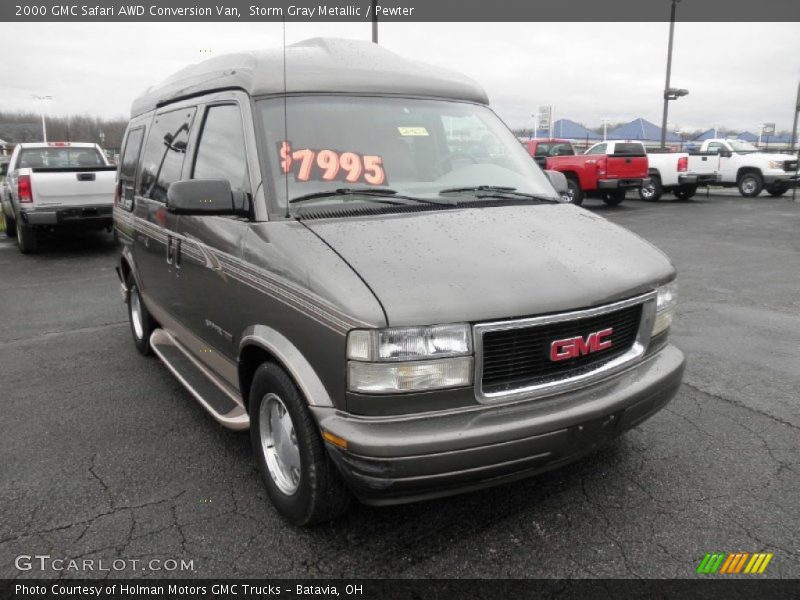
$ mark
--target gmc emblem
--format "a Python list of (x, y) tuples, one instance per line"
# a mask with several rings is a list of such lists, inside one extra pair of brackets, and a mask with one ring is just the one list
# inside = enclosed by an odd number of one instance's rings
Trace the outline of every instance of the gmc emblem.
[(550, 356), (551, 361), (559, 361), (574, 358), (610, 348), (612, 345), (612, 341), (608, 339), (604, 339), (613, 334), (613, 328), (608, 328), (596, 332), (590, 333), (585, 339), (581, 336), (556, 340), (551, 343)]

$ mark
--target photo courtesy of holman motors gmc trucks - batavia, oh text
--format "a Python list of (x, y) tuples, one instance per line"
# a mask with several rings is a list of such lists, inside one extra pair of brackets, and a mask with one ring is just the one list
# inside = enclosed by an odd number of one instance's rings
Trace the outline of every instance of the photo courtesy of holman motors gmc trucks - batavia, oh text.
[[(342, 515), (353, 497), (368, 504), (389, 504), (430, 499), (516, 480), (577, 460), (645, 420), (669, 402), (681, 383), (685, 356), (667, 340), (677, 299), (676, 271), (666, 255), (639, 237), (563, 199), (564, 175), (544, 172), (492, 110), (483, 88), (464, 76), (405, 59), (372, 43), (317, 38), (275, 50), (222, 56), (183, 69), (135, 100), (123, 144), (113, 214), (121, 249), (118, 270), (134, 343), (142, 354), (155, 353), (216, 421), (229, 429), (248, 430), (269, 497), (279, 512), (295, 524), (307, 525)], [(647, 177), (646, 157), (643, 171), (629, 174), (640, 181)]]

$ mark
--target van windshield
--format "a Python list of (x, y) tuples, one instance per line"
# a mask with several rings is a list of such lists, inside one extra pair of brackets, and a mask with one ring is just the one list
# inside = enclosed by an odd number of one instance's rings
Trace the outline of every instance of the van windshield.
[[(278, 98), (259, 100), (257, 106), (266, 164), (263, 171), (270, 174), (272, 211), (284, 212), (288, 200), (342, 188), (376, 191), (390, 189), (396, 194), (418, 198), (438, 198), (449, 190), (485, 186), (559, 200), (547, 178), (501, 120), (487, 107), (468, 103), (422, 99), (317, 95), (292, 97)], [(308, 203), (336, 204), (352, 199), (343, 195), (322, 195)]]

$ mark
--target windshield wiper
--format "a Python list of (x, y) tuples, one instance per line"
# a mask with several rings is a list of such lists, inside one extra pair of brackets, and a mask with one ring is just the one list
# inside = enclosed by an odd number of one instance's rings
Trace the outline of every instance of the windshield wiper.
[(476, 198), (481, 199), (491, 198), (502, 199), (517, 198), (556, 203), (560, 200), (550, 197), (516, 191), (515, 187), (503, 186), (481, 185), (480, 186), (447, 188), (440, 191), (439, 194), (473, 192), (487, 192), (474, 194)]
[(388, 188), (336, 188), (338, 189), (328, 190), (310, 193), (295, 197), (289, 200), (290, 204), (321, 198), (337, 196), (348, 196), (352, 195), (359, 196), (374, 196), (384, 203), (395, 204), (405, 204), (402, 202), (394, 202), (390, 198), (404, 198), (397, 195), (398, 191)]
[(439, 194), (451, 193), (487, 191), (498, 192), (512, 192), (516, 191), (516, 187), (485, 185), (478, 185), (480, 186), (462, 187), (457, 187), (447, 188), (440, 190)]

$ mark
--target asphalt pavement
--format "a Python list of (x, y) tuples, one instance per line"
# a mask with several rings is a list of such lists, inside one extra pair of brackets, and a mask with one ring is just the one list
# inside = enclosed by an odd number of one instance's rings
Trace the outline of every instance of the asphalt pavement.
[[(671, 340), (687, 354), (687, 374), (678, 395), (664, 410), (595, 455), (554, 472), (498, 488), (420, 504), (386, 508), (355, 507), (343, 520), (311, 529), (298, 529), (283, 521), (270, 506), (252, 460), (248, 435), (224, 430), (212, 420), (157, 359), (140, 357), (133, 346), (114, 270), (116, 249), (108, 233), (61, 237), (45, 243), (39, 255), (23, 256), (0, 233), (0, 578), (116, 576), (263, 577), (692, 577), (705, 552), (774, 552), (765, 577), (800, 577), (800, 238), (800, 202), (766, 197), (748, 200), (733, 194), (715, 194), (688, 202), (666, 201), (650, 204), (631, 198), (613, 210), (589, 200), (586, 206), (657, 244), (679, 268), (680, 304)], [(17, 570), (17, 556), (38, 554), (67, 559), (192, 560), (192, 571), (155, 571), (141, 565), (113, 572)]]

